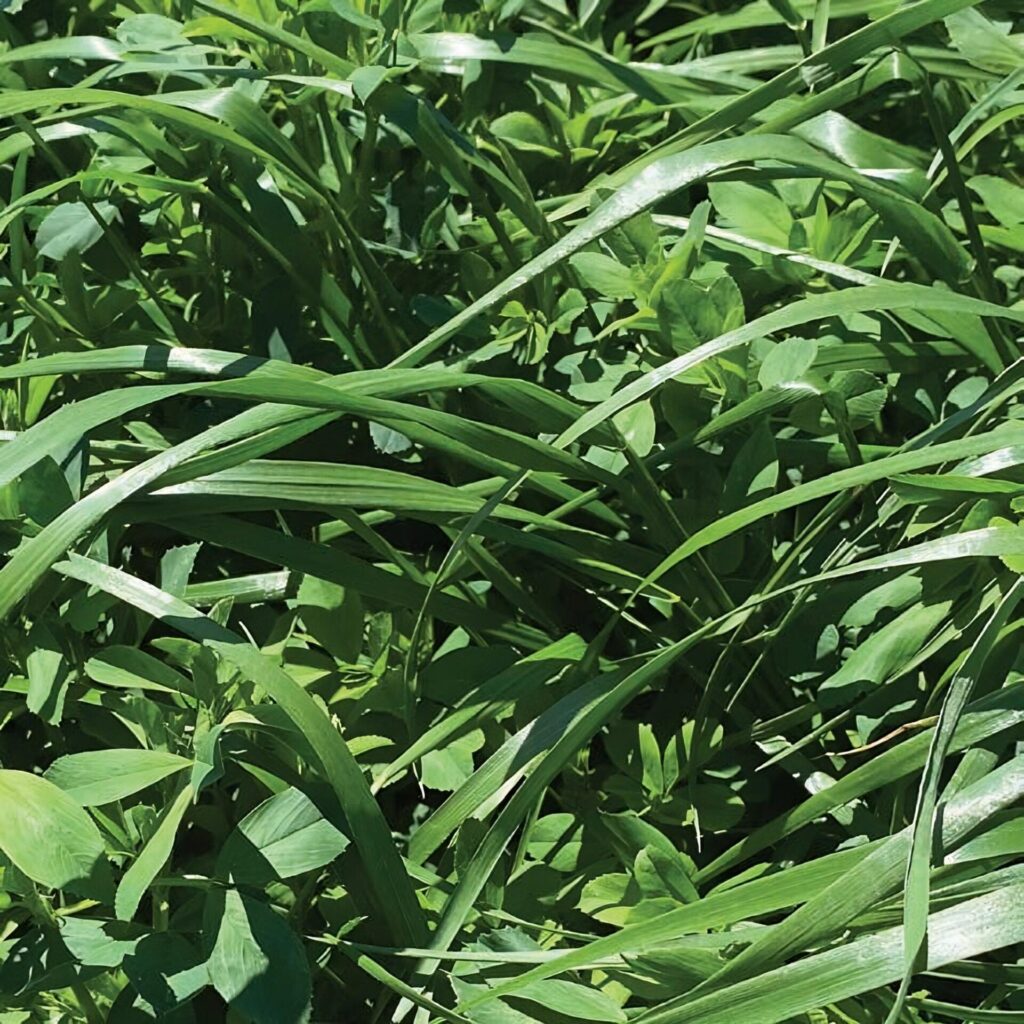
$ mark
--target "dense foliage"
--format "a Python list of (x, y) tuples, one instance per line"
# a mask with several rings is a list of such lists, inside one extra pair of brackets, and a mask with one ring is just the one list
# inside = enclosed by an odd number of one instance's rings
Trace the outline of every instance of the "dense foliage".
[(0, 532), (0, 1023), (448, 1021), (476, 1024), (1024, 1021), (1024, 756), (1017, 755), (1024, 712), (1022, 332), (1024, 321), (1024, 16), (1014, 0), (96, 0), (4, 0), (0, 17)]

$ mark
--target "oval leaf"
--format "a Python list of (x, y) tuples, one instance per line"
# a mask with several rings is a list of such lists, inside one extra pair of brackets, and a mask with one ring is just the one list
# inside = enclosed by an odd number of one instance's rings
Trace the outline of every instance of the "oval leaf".
[(83, 807), (106, 804), (129, 796), (189, 766), (191, 762), (187, 759), (169, 752), (125, 749), (111, 749), (84, 752), (64, 756), (53, 763), (45, 774), (45, 778), (63, 791)]
[(0, 770), (0, 848), (21, 871), (35, 882), (53, 889), (68, 889), (82, 896), (103, 899), (109, 896), (111, 881), (102, 838), (95, 824), (73, 799), (51, 782), (28, 773), (14, 770)]

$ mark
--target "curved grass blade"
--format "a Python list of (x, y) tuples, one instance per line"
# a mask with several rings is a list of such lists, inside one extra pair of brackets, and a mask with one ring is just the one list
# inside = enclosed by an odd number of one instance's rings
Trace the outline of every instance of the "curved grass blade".
[(942, 770), (959, 722), (974, 690), (978, 677), (1009, 618), (1024, 595), (1024, 581), (1018, 579), (1008, 590), (972, 645), (963, 663), (956, 672), (944, 698), (926, 759), (915, 808), (911, 844), (907, 861), (904, 903), (904, 941), (905, 953), (904, 972), (896, 999), (887, 1018), (889, 1024), (897, 1020), (902, 1011), (919, 958), (927, 939), (932, 843)]
[(318, 768), (330, 784), (345, 815), (355, 845), (363, 859), (376, 908), (400, 944), (417, 945), (425, 937), (425, 924), (413, 888), (381, 811), (357, 762), (322, 706), (271, 659), (236, 634), (198, 612), (188, 604), (128, 574), (79, 555), (53, 567), (56, 571), (107, 592), (200, 642), (263, 689), (282, 708), (313, 749), (319, 762)]

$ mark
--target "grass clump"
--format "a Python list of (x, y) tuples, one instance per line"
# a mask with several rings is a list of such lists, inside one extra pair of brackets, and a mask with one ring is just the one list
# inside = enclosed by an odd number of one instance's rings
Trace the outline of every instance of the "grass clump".
[(994, 0), (677, 2), (392, 0), (8, 0), (0, 14), (0, 294), (0, 529), (0, 1023), (390, 1021), (882, 1024), (1024, 1020), (1023, 758), (1021, 382), (1024, 32), (1019, 4)]

